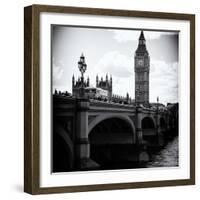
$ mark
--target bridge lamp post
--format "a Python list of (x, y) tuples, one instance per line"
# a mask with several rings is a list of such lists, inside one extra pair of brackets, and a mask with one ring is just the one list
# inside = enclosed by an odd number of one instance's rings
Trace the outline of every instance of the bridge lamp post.
[(85, 58), (83, 54), (82, 52), (82, 54), (79, 61), (78, 62), (78, 66), (79, 70), (81, 73), (81, 83), (80, 96), (83, 97), (84, 95), (84, 74), (87, 68), (87, 66), (85, 62)]
[(156, 106), (157, 110), (157, 115), (158, 113), (159, 101), (159, 97), (157, 97), (157, 108)]

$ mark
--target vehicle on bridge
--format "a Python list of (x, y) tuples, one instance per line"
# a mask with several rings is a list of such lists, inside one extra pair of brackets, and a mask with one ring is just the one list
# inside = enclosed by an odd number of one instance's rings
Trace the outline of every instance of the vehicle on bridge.
[(85, 90), (85, 96), (91, 99), (95, 99), (107, 101), (108, 99), (108, 91), (106, 90), (104, 90), (100, 88), (90, 87), (86, 87)]

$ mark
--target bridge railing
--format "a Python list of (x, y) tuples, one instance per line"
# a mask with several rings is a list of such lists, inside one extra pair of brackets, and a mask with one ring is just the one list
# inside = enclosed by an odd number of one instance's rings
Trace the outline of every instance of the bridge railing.
[(130, 98), (128, 94), (127, 94), (126, 98), (125, 96), (121, 96), (119, 95), (113, 94), (111, 98), (111, 101), (115, 103), (128, 104), (134, 104), (134, 101)]
[(114, 106), (117, 107), (115, 106), (119, 107), (134, 108), (136, 107), (132, 104), (126, 104), (120, 103), (109, 101), (101, 101), (93, 99), (90, 99), (90, 105), (101, 106), (110, 107)]

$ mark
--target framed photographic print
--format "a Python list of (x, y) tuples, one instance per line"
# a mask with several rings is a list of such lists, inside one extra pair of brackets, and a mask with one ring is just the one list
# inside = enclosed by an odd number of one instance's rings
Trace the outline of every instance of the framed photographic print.
[(33, 194), (72, 192), (118, 189), (183, 185), (190, 185), (195, 183), (195, 16), (191, 14), (183, 14), (88, 8), (39, 5), (32, 5), (24, 9), (24, 70), (25, 80), (24, 89), (25, 93), (24, 162), (24, 191)]

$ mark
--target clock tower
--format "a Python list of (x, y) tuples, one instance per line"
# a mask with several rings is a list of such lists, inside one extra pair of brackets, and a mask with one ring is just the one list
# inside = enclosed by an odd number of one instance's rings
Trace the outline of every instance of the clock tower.
[(146, 42), (143, 31), (142, 30), (139, 39), (139, 41), (137, 49), (135, 53), (135, 101), (136, 105), (140, 105), (141, 104), (147, 107), (149, 106), (149, 77), (150, 63), (150, 59), (149, 54), (146, 48)]

